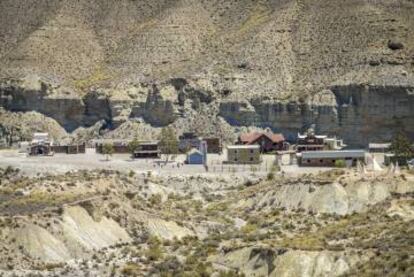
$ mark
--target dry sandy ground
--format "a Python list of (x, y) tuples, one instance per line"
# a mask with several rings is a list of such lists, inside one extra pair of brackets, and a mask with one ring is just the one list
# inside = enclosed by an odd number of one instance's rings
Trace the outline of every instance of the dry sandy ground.
[[(183, 165), (185, 159), (185, 155), (178, 155), (173, 162), (166, 164), (163, 159), (135, 160), (131, 159), (128, 154), (118, 154), (112, 155), (108, 161), (104, 155), (96, 154), (94, 149), (87, 149), (86, 154), (73, 155), (59, 154), (45, 157), (41, 156), (28, 156), (24, 153), (20, 153), (16, 150), (4, 150), (0, 151), (0, 167), (5, 167), (10, 166), (18, 168), (26, 174), (31, 176), (41, 173), (54, 173), (59, 174), (74, 170), (87, 170), (100, 169), (124, 171), (133, 171), (140, 173), (151, 171), (160, 175), (192, 175), (196, 174), (211, 175), (233, 174), (238, 175), (248, 175), (252, 173), (259, 175), (266, 175), (270, 170), (274, 162), (274, 155), (263, 155), (263, 164), (254, 166), (246, 165), (223, 165), (222, 162), (226, 157), (225, 153), (221, 155), (212, 154), (208, 156), (208, 173), (203, 165)], [(306, 173), (313, 173), (329, 169), (330, 168), (301, 168), (295, 165), (285, 165), (281, 168), (286, 174), (295, 175)]]

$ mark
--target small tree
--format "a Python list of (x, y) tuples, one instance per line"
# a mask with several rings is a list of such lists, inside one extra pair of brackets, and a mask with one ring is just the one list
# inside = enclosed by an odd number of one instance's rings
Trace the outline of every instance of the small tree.
[(131, 141), (128, 145), (128, 149), (132, 156), (134, 155), (135, 151), (139, 149), (140, 144), (139, 140), (137, 138), (133, 138), (135, 139)]
[(390, 151), (392, 152), (398, 157), (410, 158), (414, 155), (411, 143), (409, 139), (405, 133), (401, 132), (399, 132), (394, 138), (392, 142), (390, 147)]
[(113, 156), (111, 155), (114, 153), (114, 149), (112, 144), (106, 143), (102, 146), (102, 153), (107, 156), (106, 157), (107, 162), (109, 160), (109, 156)]
[(345, 160), (336, 160), (335, 163), (335, 167), (338, 168), (344, 168), (346, 167), (346, 163)]
[(166, 158), (166, 164), (172, 156), (178, 154), (178, 142), (177, 137), (175, 132), (172, 128), (168, 127), (166, 127), (161, 130), (161, 133), (159, 139), (159, 146), (162, 154), (165, 154)]

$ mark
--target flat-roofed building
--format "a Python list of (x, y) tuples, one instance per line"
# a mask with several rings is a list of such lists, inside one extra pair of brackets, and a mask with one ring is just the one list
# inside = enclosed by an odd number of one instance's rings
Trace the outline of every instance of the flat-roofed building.
[(261, 163), (261, 149), (260, 145), (234, 145), (230, 146), (227, 146), (227, 161), (225, 161), (225, 163), (234, 164), (257, 164)]
[(366, 163), (367, 159), (367, 152), (364, 150), (339, 150), (335, 151), (315, 151), (303, 152), (298, 154), (298, 161), (299, 165), (304, 166), (309, 166), (334, 167), (338, 161), (344, 161), (347, 167), (356, 166), (357, 162)]
[(155, 159), (160, 158), (159, 142), (157, 141), (149, 141), (147, 142), (140, 142), (138, 147), (139, 148), (134, 151), (134, 158), (140, 159), (144, 159), (146, 158), (151, 159)]

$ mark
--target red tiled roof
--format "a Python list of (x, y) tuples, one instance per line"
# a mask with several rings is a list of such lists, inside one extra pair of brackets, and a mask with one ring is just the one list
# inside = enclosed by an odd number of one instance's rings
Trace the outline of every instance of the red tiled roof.
[(255, 142), (257, 140), (263, 135), (270, 139), (273, 143), (279, 143), (285, 141), (283, 134), (264, 133), (256, 132), (252, 132), (254, 133), (249, 133), (241, 134), (240, 137), (240, 141), (245, 144), (251, 144)]

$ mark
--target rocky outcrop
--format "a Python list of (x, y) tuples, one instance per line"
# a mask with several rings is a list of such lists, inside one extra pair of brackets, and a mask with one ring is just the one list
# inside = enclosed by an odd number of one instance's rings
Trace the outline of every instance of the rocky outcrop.
[[(74, 94), (71, 90), (43, 85), (33, 88), (16, 84), (1, 88), (0, 105), (12, 111), (37, 111), (56, 120), (70, 132), (80, 126), (89, 127), (99, 120), (106, 120), (109, 128), (116, 128), (129, 119), (138, 117), (157, 127), (165, 126), (185, 117), (195, 117), (185, 109), (190, 106), (196, 111), (213, 102), (211, 117), (222, 116), (233, 125), (267, 127), (283, 132), (290, 140), (295, 140), (298, 131), (308, 128), (310, 124), (316, 124), (316, 132), (342, 136), (350, 146), (363, 146), (370, 141), (388, 140), (395, 130), (405, 128), (413, 138), (412, 111), (412, 99), (403, 90), (413, 91), (413, 84), (394, 82), (386, 77), (384, 84), (373, 83), (369, 71), (382, 70), (391, 74), (402, 68), (408, 80), (414, 71), (413, 55), (414, 5), (411, 0), (380, 1), (332, 0), (327, 4), (326, 0), (268, 0), (260, 1), (250, 0), (236, 1), (158, 0), (156, 6), (152, 0), (133, 1), (81, 0), (75, 2), (46, 0), (41, 3), (31, 0), (3, 0), (0, 4), (0, 36), (2, 40), (0, 47), (0, 78), (18, 78), (32, 74), (60, 82), (64, 86), (77, 91), (81, 96)], [(130, 97), (128, 88), (117, 88), (152, 82), (160, 83), (160, 94), (148, 88), (144, 97)], [(351, 82), (339, 84), (334, 82), (348, 74), (354, 74)], [(329, 100), (319, 102), (320, 91)], [(122, 90), (115, 98), (109, 90)], [(350, 104), (350, 90), (354, 95)], [(101, 95), (100, 89), (108, 90)], [(172, 99), (167, 94), (174, 92)]]
[(53, 119), (36, 112), (10, 112), (0, 108), (0, 145), (2, 140), (3, 142), (8, 145), (21, 141), (31, 141), (34, 132), (48, 132), (53, 139), (59, 141), (68, 135), (66, 131)]
[(38, 226), (31, 224), (29, 224), (24, 227), (18, 230), (15, 235), (16, 241), (22, 246), (24, 250), (30, 257), (37, 258), (44, 261), (49, 262), (60, 262), (71, 259), (71, 256), (67, 248), (64, 243), (56, 238), (49, 232), (45, 229)]
[(167, 240), (172, 240), (176, 238), (179, 239), (190, 236), (194, 236), (194, 232), (185, 227), (180, 226), (175, 222), (171, 221), (167, 221), (159, 218), (153, 217), (147, 217), (144, 224), (150, 234), (157, 237)]
[[(143, 118), (149, 123), (155, 126), (164, 126), (174, 122), (177, 116), (177, 112), (175, 106), (176, 92), (170, 88), (160, 91), (155, 87), (148, 93), (148, 88), (144, 85), (136, 89), (132, 88), (125, 88), (122, 92), (124, 95), (115, 90), (94, 90), (81, 97), (73, 91), (58, 86), (54, 87), (36, 76), (31, 76), (22, 80), (14, 81), (7, 81), (0, 84), (0, 106), (9, 111), (16, 112), (24, 112), (35, 111), (56, 120), (62, 126), (68, 131), (72, 131), (80, 127), (89, 127), (102, 120), (106, 121), (109, 128), (116, 128), (126, 121), (130, 118), (138, 117)], [(144, 96), (141, 94), (144, 90)]]
[(95, 91), (85, 95), (82, 100), (84, 107), (82, 122), (81, 124), (85, 126), (91, 126), (97, 122), (101, 120), (112, 121), (112, 110), (107, 95), (101, 92), (95, 92)]
[(356, 256), (348, 255), (344, 253), (337, 253), (326, 251), (321, 252), (299, 251), (288, 251), (287, 253), (277, 258), (274, 265), (275, 269), (269, 276), (274, 277), (302, 276), (304, 277), (340, 276), (347, 272), (354, 265), (361, 260)]
[[(174, 107), (174, 104), (171, 99), (167, 99), (163, 97), (159, 89), (154, 85), (153, 85), (152, 89), (149, 93), (143, 111), (141, 111), (141, 114), (146, 121), (155, 126), (164, 126), (169, 124), (175, 121), (176, 117), (176, 111)], [(177, 96), (172, 95), (173, 99)], [(172, 94), (176, 93), (173, 90)]]
[(359, 261), (359, 257), (343, 252), (338, 253), (327, 251), (316, 252), (310, 251), (292, 250), (263, 248), (264, 247), (248, 247), (233, 251), (221, 256), (217, 257), (214, 261), (217, 268), (228, 270), (237, 270), (243, 273), (247, 276), (303, 276), (305, 277), (340, 276), (345, 273), (354, 265)]
[[(105, 128), (115, 129), (130, 119), (138, 118), (155, 127), (163, 127), (184, 119), (200, 121), (197, 116), (201, 115), (209, 117), (221, 116), (232, 126), (252, 126), (265, 128), (270, 127), (275, 131), (284, 133), (288, 140), (295, 141), (298, 133), (314, 125), (317, 133), (341, 137), (350, 147), (364, 147), (370, 142), (389, 141), (397, 131), (403, 130), (414, 139), (414, 94), (414, 77), (403, 73), (397, 78), (387, 75), (381, 80), (375, 79), (368, 85), (361, 82), (338, 81), (322, 91), (312, 96), (282, 100), (270, 96), (262, 97), (253, 96), (244, 98), (222, 96), (185, 79), (173, 79), (157, 86), (148, 87), (148, 84), (131, 85), (117, 89), (98, 89), (90, 91), (82, 97), (70, 90), (58, 86), (54, 86), (36, 77), (28, 77), (20, 81), (10, 81), (2, 83), (0, 87), (0, 105), (9, 111), (18, 112), (36, 111), (54, 119), (69, 132), (81, 127), (89, 127), (102, 120), (106, 121)], [(214, 121), (194, 122), (200, 125), (214, 125)]]
[(414, 93), (414, 85), (400, 86), (352, 85), (337, 85), (311, 98), (307, 101), (285, 101), (258, 99), (235, 101), (225, 101), (220, 104), (220, 114), (231, 124), (241, 126), (251, 126), (268, 127), (285, 134), (288, 139), (295, 140), (298, 132), (314, 124), (318, 133), (340, 136), (349, 146), (365, 147), (369, 142), (378, 141), (389, 141), (397, 130), (404, 130), (414, 139)]
[(338, 183), (334, 183), (320, 186), (316, 186), (311, 184), (302, 184), (278, 186), (257, 194), (253, 197), (240, 199), (232, 208), (239, 209), (263, 210), (275, 208), (283, 208), (289, 210), (294, 210), (301, 209), (316, 213), (320, 213), (344, 215), (351, 214), (355, 212), (363, 212), (370, 206), (385, 200), (394, 193), (401, 193), (399, 194), (409, 193), (414, 191), (414, 184), (410, 182), (395, 181), (397, 180), (390, 178), (388, 179), (378, 180), (374, 182), (357, 180), (345, 186)]
[(4, 107), (7, 110), (17, 112), (35, 111), (53, 118), (67, 130), (72, 130), (81, 125), (84, 118), (85, 104), (82, 100), (71, 91), (61, 88), (55, 90), (46, 83), (35, 77), (31, 76), (21, 81), (15, 81), (2, 83), (0, 87), (0, 106)]
[(414, 138), (414, 107), (414, 85), (386, 85), (382, 86), (378, 85), (348, 85), (344, 86), (334, 86), (331, 88), (334, 93), (336, 98), (338, 133), (350, 144), (366, 144), (373, 141), (383, 141), (390, 140), (397, 130), (404, 130), (410, 137)]
[(86, 210), (78, 206), (66, 208), (64, 211), (62, 221), (58, 222), (54, 227), (53, 233), (37, 225), (29, 224), (19, 229), (13, 236), (16, 241), (28, 255), (46, 262), (64, 262), (77, 257), (81, 257), (91, 250), (97, 250), (119, 243), (130, 242), (131, 239), (125, 230), (120, 227), (116, 222), (103, 216), (98, 223), (89, 215)]

